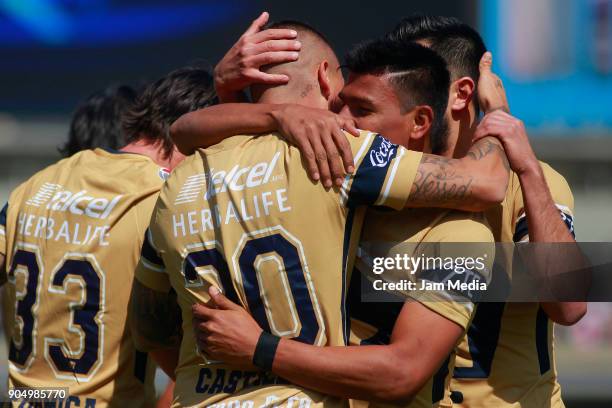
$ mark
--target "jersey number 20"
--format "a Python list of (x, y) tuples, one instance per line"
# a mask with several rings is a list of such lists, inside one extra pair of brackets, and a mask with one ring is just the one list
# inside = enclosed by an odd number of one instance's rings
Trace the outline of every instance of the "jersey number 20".
[[(275, 227), (261, 234), (254, 233), (242, 240), (234, 254), (232, 261), (239, 276), (250, 312), (263, 330), (280, 335), (294, 335), (294, 339), (309, 344), (315, 344), (321, 337), (319, 320), (320, 312), (308, 271), (300, 259), (304, 259), (300, 243), (281, 227)], [(282, 333), (274, 326), (273, 315), (258, 276), (258, 266), (265, 261), (276, 262), (287, 297), (294, 299), (289, 304), (289, 311), (294, 319), (296, 311), (301, 325), (300, 333), (290, 332)], [(218, 249), (212, 243), (211, 247), (191, 252), (185, 258), (183, 270), (187, 284), (195, 281), (197, 286), (203, 284), (196, 269), (215, 268), (225, 295), (235, 303), (240, 303), (233, 282), (228, 264)], [(291, 303), (295, 305), (294, 311)]]

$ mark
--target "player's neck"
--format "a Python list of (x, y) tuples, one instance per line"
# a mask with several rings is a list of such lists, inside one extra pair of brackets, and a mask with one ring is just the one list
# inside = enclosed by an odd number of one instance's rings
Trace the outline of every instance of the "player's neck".
[(451, 156), (455, 158), (461, 158), (465, 156), (471, 147), (474, 133), (476, 129), (477, 123), (472, 112), (465, 112), (465, 114), (453, 117), (453, 119), (449, 120), (449, 126), (448, 130), (449, 134), (446, 152)]
[(169, 158), (165, 153), (161, 143), (157, 143), (153, 144), (149, 143), (144, 140), (138, 140), (127, 145), (119, 150), (123, 152), (143, 155), (148, 157), (161, 167), (172, 169), (185, 157), (175, 148)]
[(296, 104), (312, 108), (328, 109), (328, 103), (320, 94), (315, 92), (310, 92), (305, 95), (296, 95), (296, 92), (291, 92), (285, 87), (278, 87), (274, 88), (269, 88), (263, 92), (262, 92), (256, 103), (277, 104)]

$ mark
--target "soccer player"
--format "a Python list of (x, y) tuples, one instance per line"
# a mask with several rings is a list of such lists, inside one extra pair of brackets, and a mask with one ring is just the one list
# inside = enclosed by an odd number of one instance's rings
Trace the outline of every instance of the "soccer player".
[[(397, 209), (428, 202), (470, 208), (483, 208), (499, 190), (504, 191), (507, 174), (500, 150), (494, 149), (479, 160), (470, 157), (459, 161), (408, 151), (366, 131), (348, 141), (355, 155), (355, 172), (340, 188), (328, 189), (307, 179), (298, 150), (289, 146), (275, 134), (259, 136), (235, 136), (205, 150), (199, 150), (177, 169), (162, 192), (152, 219), (150, 233), (144, 245), (141, 263), (137, 271), (134, 298), (151, 299), (150, 311), (164, 308), (160, 300), (173, 288), (182, 310), (182, 330), (192, 330), (191, 304), (209, 302), (209, 286), (221, 287), (229, 299), (249, 309), (256, 321), (267, 330), (314, 345), (345, 345), (348, 334), (344, 304), (347, 266), (351, 264), (355, 239), (359, 234), (365, 205), (383, 205)], [(176, 372), (175, 405), (182, 406), (224, 404), (342, 404), (340, 400), (293, 385), (261, 371), (246, 369), (232, 361), (219, 362), (197, 354), (194, 336), (183, 336), (180, 359)], [(328, 108), (344, 84), (337, 58), (323, 37), (308, 26), (294, 22), (276, 25), (275, 29), (290, 28), (297, 30), (302, 49), (299, 61), (270, 67), (268, 72), (288, 74), (292, 80), (284, 87), (260, 86), (251, 89), (255, 99), (262, 103), (294, 102), (320, 109)], [(450, 203), (444, 201), (445, 192), (428, 190), (427, 196), (420, 195), (414, 181), (417, 172), (444, 180), (449, 171), (455, 172), (453, 180), (446, 180), (446, 186), (467, 190)], [(254, 360), (258, 369), (270, 370), (278, 338), (262, 334)], [(173, 133), (186, 135), (201, 126), (201, 111), (182, 118), (173, 125)], [(426, 122), (417, 133), (427, 133), (430, 117), (423, 113), (415, 122)], [(143, 302), (134, 301), (134, 316), (145, 315)], [(148, 326), (156, 323), (153, 312), (150, 319), (137, 319), (135, 325)], [(156, 327), (158, 339), (165, 331), (170, 336), (176, 329)], [(476, 151), (489, 143), (482, 143), (474, 146)], [(326, 220), (313, 229), (312, 222)], [(275, 114), (281, 118), (287, 110)], [(490, 187), (496, 191), (484, 193)]]
[(68, 139), (59, 151), (65, 158), (83, 150), (97, 148), (118, 149), (126, 145), (126, 139), (121, 126), (121, 117), (135, 102), (137, 95), (136, 91), (127, 85), (120, 85), (108, 87), (91, 95), (84, 101), (77, 106), (70, 125)]
[[(487, 303), (480, 306), (467, 336), (462, 340), (450, 397), (458, 404), (465, 406), (539, 406), (545, 401), (553, 406), (562, 404), (555, 366), (552, 327), (553, 322), (566, 325), (575, 324), (586, 312), (586, 302), (543, 302), (539, 303)], [(544, 162), (534, 165), (534, 156), (521, 122), (498, 111), (483, 123), (490, 130), (495, 129), (500, 139), (513, 144), (511, 163), (514, 172), (503, 203), (490, 209), (486, 214), (497, 242), (523, 241), (528, 238), (535, 242), (573, 242), (573, 198), (565, 179)], [(490, 94), (501, 94), (505, 98), (501, 82), (490, 73), (491, 59), (484, 58), (485, 81), (494, 85), (480, 88), (478, 60), (486, 50), (481, 38), (472, 28), (452, 18), (440, 17), (417, 17), (404, 20), (389, 36), (399, 41), (417, 41), (439, 53), (449, 65), (452, 80), (448, 107), (449, 135), (445, 149), (455, 157), (463, 157), (473, 140), (479, 110), (478, 95), (486, 111), (503, 105), (487, 106)], [(479, 95), (476, 90), (486, 89), (487, 93)]]
[(124, 123), (128, 144), (118, 151), (101, 149), (85, 150), (46, 168), (15, 189), (0, 214), (0, 267), (4, 280), (8, 279), (8, 293), (15, 308), (11, 320), (12, 327), (9, 357), (9, 387), (68, 387), (67, 404), (84, 407), (124, 406), (150, 407), (154, 404), (153, 374), (155, 366), (147, 363), (147, 354), (136, 352), (132, 332), (126, 327), (128, 299), (144, 235), (158, 193), (168, 173), (183, 157), (175, 148), (167, 132), (173, 120), (188, 111), (210, 105), (214, 100), (211, 75), (202, 69), (186, 68), (173, 72), (147, 87), (127, 114)]
[[(94, 93), (78, 105), (71, 120), (68, 138), (64, 144), (59, 150), (63, 156), (67, 157), (82, 150), (100, 147), (117, 148), (125, 145), (125, 137), (121, 128), (121, 116), (135, 101), (137, 94), (133, 89), (125, 85), (109, 87)], [(2, 296), (3, 329), (6, 337), (11, 330), (8, 326), (13, 306), (8, 301), (7, 296)], [(7, 342), (10, 342), (10, 337), (7, 337)], [(0, 292), (5, 291), (5, 286)]]
[[(485, 303), (479, 306), (467, 336), (462, 343), (452, 385), (454, 402), (464, 407), (539, 407), (544, 405), (554, 407), (563, 406), (555, 364), (553, 340), (553, 322), (565, 325), (575, 324), (586, 312), (586, 302), (543, 302), (539, 303)], [(573, 196), (565, 178), (547, 164), (537, 161), (530, 146), (522, 122), (498, 111), (495, 119), (485, 124), (487, 130), (504, 142), (513, 172), (504, 202), (485, 212), (497, 242), (573, 242)], [(404, 19), (389, 36), (399, 41), (417, 41), (433, 49), (445, 59), (450, 69), (452, 81), (448, 115), (451, 119), (449, 143), (447, 147), (455, 157), (463, 157), (474, 136), (473, 131), (478, 112), (477, 90), (480, 91), (478, 61), (486, 50), (483, 41), (475, 30), (453, 18), (428, 16)], [(495, 80), (497, 87), (486, 87), (494, 92), (503, 92), (501, 81)], [(485, 61), (485, 69), (490, 70), (491, 58)], [(488, 93), (480, 98), (487, 104)]]
[[(450, 67), (453, 80), (449, 102), (450, 136), (444, 149), (457, 157), (462, 157), (470, 144), (476, 124), (478, 109), (475, 88), (477, 83), (483, 102), (491, 107), (491, 94), (499, 101), (499, 93), (504, 100), (503, 88), (498, 87), (498, 80), (490, 71), (490, 60), (483, 59), (484, 73), (483, 82), (492, 87), (479, 83), (478, 61), (485, 49), (481, 39), (473, 29), (455, 20), (442, 17), (420, 17), (404, 21), (403, 33), (399, 30), (391, 36), (401, 41), (417, 40), (439, 52), (446, 60)], [(537, 314), (527, 311), (535, 305), (516, 305), (508, 304), (509, 312), (504, 319), (507, 323), (503, 350), (509, 350), (506, 366), (513, 364), (530, 373), (528, 377), (515, 376), (512, 370), (499, 370), (493, 378), (500, 378), (499, 387), (506, 390), (514, 401), (540, 401), (541, 397), (550, 398), (553, 403), (560, 400), (558, 393), (551, 390), (559, 385), (547, 381), (548, 377), (557, 378), (553, 369), (542, 375), (537, 365), (541, 360), (535, 356), (536, 349), (543, 354), (552, 347), (550, 337), (539, 335), (542, 340), (549, 339), (547, 347), (536, 347), (535, 319)], [(509, 188), (504, 205), (494, 208), (488, 212), (488, 219), (495, 227), (496, 239), (508, 241), (512, 238), (515, 222), (523, 207), (518, 178), (513, 177), (513, 188)], [(553, 218), (545, 218), (531, 222), (538, 225), (540, 240), (561, 240), (570, 238), (557, 215), (554, 205), (546, 205), (547, 189), (538, 189), (539, 193), (527, 193), (533, 202), (531, 214), (535, 214), (540, 208), (545, 210), (548, 216), (555, 214)], [(499, 112), (485, 119), (485, 125), (495, 124), (502, 140), (520, 141), (521, 149), (515, 148), (514, 152), (523, 151), (530, 160), (534, 157), (523, 131), (514, 139), (508, 129), (517, 128), (517, 121)], [(552, 182), (554, 197), (565, 221), (571, 226), (571, 205), (564, 207), (563, 202), (571, 204), (571, 193), (562, 177), (542, 163), (545, 177)], [(473, 378), (466, 381), (471, 390), (482, 390), (476, 395), (468, 396), (466, 406), (502, 404), (494, 393), (495, 386), (492, 380), (486, 381), (486, 375), (480, 374), (481, 378)], [(561, 323), (567, 324), (578, 319), (585, 310), (583, 302), (542, 305)], [(493, 355), (489, 353), (496, 348), (496, 339), (486, 334), (490, 329), (485, 318), (486, 311), (501, 305), (485, 305), (485, 313), (480, 313), (480, 323), (486, 330), (473, 328), (471, 332), (473, 338), (481, 337), (477, 347), (487, 350), (486, 360)], [(532, 166), (526, 185), (537, 187), (543, 180), (537, 166)], [(467, 341), (463, 340), (462, 347), (464, 357), (460, 359), (460, 364), (474, 365), (477, 371), (479, 362), (471, 362)], [(514, 153), (513, 168), (523, 168), (521, 155)], [(466, 400), (462, 392), (454, 392), (452, 396), (456, 402)], [(534, 398), (532, 384), (544, 383)], [(494, 333), (502, 317), (498, 316), (492, 319)], [(544, 227), (556, 229), (552, 234), (542, 234)], [(520, 352), (519, 347), (535, 351), (530, 355)], [(510, 337), (511, 332), (517, 333), (514, 337), (519, 342), (513, 342)], [(509, 313), (522, 308), (526, 313)], [(543, 313), (538, 312), (539, 321), (546, 317)], [(516, 230), (524, 230), (525, 217), (521, 217), (523, 228)], [(526, 206), (525, 213), (530, 214), (530, 209)], [(539, 328), (547, 327), (540, 323)]]
[[(360, 304), (360, 278), (356, 269), (351, 278), (349, 314), (360, 319), (351, 325), (352, 343), (368, 345), (361, 347), (314, 347), (292, 340), (281, 340), (272, 367), (274, 373), (299, 385), (340, 397), (403, 403), (415, 399), (411, 406), (426, 407), (436, 406), (442, 399), (450, 381), (455, 354), (454, 348), (465, 331), (473, 314), (474, 306), (471, 298), (454, 302), (448, 301), (448, 292), (414, 293), (408, 295), (419, 300), (403, 303), (404, 298), (399, 297), (396, 303), (374, 303)], [(444, 61), (434, 52), (420, 45), (379, 40), (356, 47), (349, 55), (345, 64), (350, 73), (349, 81), (340, 94), (359, 126), (390, 134), (393, 139), (428, 152), (439, 152), (445, 143), (447, 132), (445, 113), (450, 82)], [(358, 268), (371, 277), (372, 265), (368, 258), (393, 258), (397, 255), (481, 258), (487, 264), (479, 271), (473, 270), (474, 276), (486, 283), (493, 258), (493, 236), (482, 215), (437, 209), (407, 209), (397, 213), (370, 209), (367, 213), (361, 241), (386, 242), (391, 249), (359, 256)], [(194, 308), (201, 346), (216, 359), (249, 363), (261, 329), (246, 312), (220, 295), (214, 297), (221, 311), (200, 306)], [(419, 268), (418, 279), (438, 282), (466, 277), (464, 270), (435, 270), (431, 268)], [(433, 115), (424, 132), (417, 124), (429, 115)], [(458, 243), (467, 243), (460, 248), (446, 243)], [(202, 134), (211, 134), (202, 128)]]

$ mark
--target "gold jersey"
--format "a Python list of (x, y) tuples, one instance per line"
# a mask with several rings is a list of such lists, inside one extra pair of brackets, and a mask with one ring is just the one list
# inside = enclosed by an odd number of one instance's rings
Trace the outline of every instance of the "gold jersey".
[(133, 278), (145, 232), (166, 171), (145, 156), (96, 149), (83, 151), (46, 168), (21, 185), (12, 193), (0, 219), (0, 253), (6, 255), (8, 283), (5, 293), (14, 307), (5, 313), (11, 332), (9, 359), (9, 387), (68, 387), (69, 399), (64, 403), (84, 407), (150, 407), (154, 402), (153, 376), (155, 367), (145, 354), (136, 351), (127, 323), (127, 309)]
[[(207, 149), (200, 150), (177, 167), (162, 190), (154, 211), (149, 235), (136, 276), (144, 285), (159, 291), (175, 290), (182, 313), (184, 333), (192, 333), (191, 304), (210, 300), (207, 291), (210, 285), (218, 286), (229, 299), (245, 307), (266, 332), (319, 346), (345, 345), (348, 337), (344, 302), (347, 264), (355, 251), (350, 248), (351, 238), (361, 229), (364, 205), (382, 205), (399, 209), (405, 206), (422, 154), (409, 151), (369, 132), (362, 132), (360, 137), (347, 137), (355, 155), (356, 175), (347, 177), (342, 187), (328, 190), (310, 180), (304, 170), (299, 151), (274, 134), (259, 136), (235, 136)], [(193, 336), (183, 336), (177, 373), (174, 406), (304, 406), (313, 405), (342, 406), (345, 401), (301, 388), (265, 372), (245, 370), (220, 362), (210, 361), (198, 353)]]
[[(410, 256), (464, 257), (481, 258), (485, 268), (478, 272), (484, 283), (490, 280), (490, 272), (495, 254), (493, 235), (483, 214), (439, 209), (406, 209), (398, 213), (391, 213), (370, 209), (367, 213), (361, 241), (365, 246), (370, 242), (384, 242), (390, 244), (390, 248), (382, 253), (374, 253), (361, 249), (349, 290), (349, 313), (351, 317), (351, 344), (356, 345), (379, 344), (388, 344), (393, 327), (403, 305), (403, 301), (378, 303), (362, 301), (358, 272), (364, 276), (372, 270), (371, 260), (375, 257), (393, 257), (406, 254)], [(452, 405), (448, 392), (457, 350), (453, 350), (437, 372), (420, 391), (409, 405), (411, 407), (439, 407)], [(475, 303), (451, 301), (442, 293), (431, 291), (426, 298), (420, 296), (418, 300), (426, 307), (460, 326), (465, 330), (469, 325), (475, 310)], [(444, 243), (471, 243), (459, 247), (452, 244), (444, 247)], [(428, 246), (427, 243), (441, 243), (441, 245)], [(370, 407), (383, 405), (376, 403), (369, 403)], [(360, 406), (367, 403), (361, 402), (356, 404)]]
[[(553, 324), (538, 303), (482, 303), (478, 308), (467, 334), (460, 345), (454, 377), (451, 384), (452, 396), (457, 406), (468, 407), (563, 407), (555, 364)], [(503, 204), (489, 210), (486, 215), (494, 233), (497, 242), (518, 242), (528, 240), (528, 228), (522, 193), (518, 177), (513, 172)], [(574, 234), (573, 219), (573, 196), (565, 179), (547, 164), (540, 162), (553, 198), (569, 230)]]

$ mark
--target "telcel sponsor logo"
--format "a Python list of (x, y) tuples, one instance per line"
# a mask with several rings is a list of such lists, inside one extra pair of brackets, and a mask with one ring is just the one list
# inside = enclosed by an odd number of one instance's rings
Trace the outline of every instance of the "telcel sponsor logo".
[(381, 145), (380, 145), (378, 150), (370, 150), (370, 159), (372, 166), (379, 167), (385, 167), (388, 163), (395, 150), (395, 145), (386, 139), (381, 137), (382, 139)]
[(236, 165), (228, 172), (222, 170), (218, 172), (211, 168), (207, 190), (204, 197), (207, 200), (219, 193), (225, 192), (229, 189), (231, 191), (241, 191), (247, 188), (252, 188), (267, 184), (269, 181), (275, 166), (281, 153), (277, 152), (270, 162), (262, 162), (258, 163), (253, 166), (240, 167)]
[(103, 198), (96, 198), (92, 196), (88, 196), (86, 190), (82, 190), (76, 193), (73, 193), (67, 190), (64, 190), (56, 193), (46, 207), (48, 209), (61, 212), (68, 211), (76, 215), (84, 215), (92, 218), (101, 219), (106, 219), (123, 195), (116, 196), (110, 200)]

